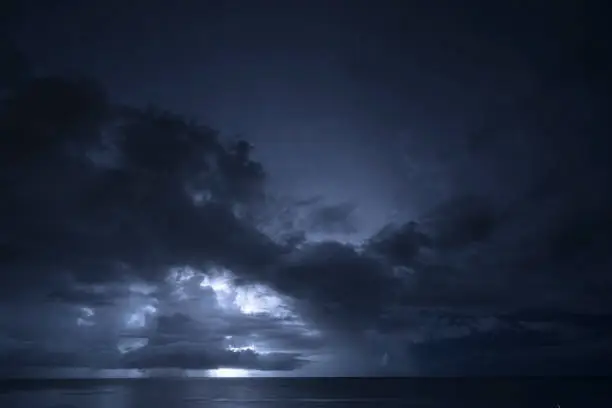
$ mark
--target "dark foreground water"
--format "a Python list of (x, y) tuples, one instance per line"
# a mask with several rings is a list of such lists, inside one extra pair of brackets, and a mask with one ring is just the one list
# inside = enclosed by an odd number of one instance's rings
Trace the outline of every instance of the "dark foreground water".
[(230, 408), (312, 408), (316, 407), (331, 408), (451, 407), (544, 407), (548, 408), (587, 407), (612, 407), (612, 379), (549, 379), (545, 378), (529, 379), (397, 379), (363, 378), (295, 379), (248, 378), (244, 379), (188, 379), (166, 380), (157, 379), (103, 380), (0, 381), (0, 408), (174, 408), (193, 407)]

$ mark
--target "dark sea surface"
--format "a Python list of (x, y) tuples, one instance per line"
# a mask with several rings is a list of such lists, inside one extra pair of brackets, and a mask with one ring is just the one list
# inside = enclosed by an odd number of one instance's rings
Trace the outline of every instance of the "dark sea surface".
[(202, 379), (54, 380), (13, 380), (0, 382), (0, 408), (154, 408), (211, 407), (218, 408), (308, 408), (321, 407), (325, 408), (372, 407), (382, 408), (401, 407), (548, 407), (552, 408), (583, 407), (612, 407), (612, 378), (566, 378), (562, 379), (540, 378), (523, 379), (501, 378), (464, 378), (460, 379), (404, 378), (385, 379), (381, 378), (325, 378), (309, 379), (247, 378), (227, 379)]

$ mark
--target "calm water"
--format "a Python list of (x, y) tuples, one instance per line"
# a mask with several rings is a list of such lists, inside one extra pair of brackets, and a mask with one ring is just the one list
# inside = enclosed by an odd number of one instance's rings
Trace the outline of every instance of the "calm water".
[(128, 380), (94, 380), (8, 381), (0, 382), (0, 408), (178, 408), (189, 407), (232, 408), (308, 408), (321, 407), (325, 408), (366, 407), (386, 408), (397, 407), (552, 407), (612, 407), (612, 379), (481, 379), (269, 379), (224, 379), (170, 380), (150, 379)]

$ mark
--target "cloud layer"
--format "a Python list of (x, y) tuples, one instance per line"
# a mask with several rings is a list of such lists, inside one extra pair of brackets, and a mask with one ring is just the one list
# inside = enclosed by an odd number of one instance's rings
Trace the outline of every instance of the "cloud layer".
[[(0, 260), (2, 304), (0, 351), (4, 367), (56, 367), (212, 369), (226, 367), (274, 371), (306, 370), (308, 366), (340, 366), (358, 373), (411, 373), (444, 371), (435, 362), (489, 342), (492, 346), (491, 368), (512, 366), (500, 349), (507, 339), (515, 339), (522, 353), (553, 359), (569, 344), (584, 344), (584, 355), (594, 354), (610, 333), (598, 323), (611, 313), (607, 296), (611, 288), (609, 247), (612, 229), (609, 165), (597, 127), (583, 130), (591, 135), (577, 141), (574, 133), (557, 129), (556, 138), (527, 141), (528, 135), (517, 135), (512, 145), (502, 138), (462, 149), (444, 160), (449, 180), (461, 185), (431, 205), (418, 219), (382, 226), (380, 232), (360, 243), (345, 239), (358, 230), (357, 203), (328, 203), (323, 199), (282, 199), (267, 192), (264, 168), (250, 158), (251, 147), (246, 141), (225, 145), (214, 131), (163, 111), (134, 109), (113, 105), (93, 83), (57, 78), (39, 78), (7, 94), (0, 113), (0, 187), (4, 198), (0, 206)], [(363, 367), (342, 359), (344, 349), (360, 353)], [(460, 371), (468, 362), (458, 360), (450, 370)], [(553, 115), (561, 115), (565, 107), (552, 105)], [(544, 114), (533, 119), (551, 127)]]

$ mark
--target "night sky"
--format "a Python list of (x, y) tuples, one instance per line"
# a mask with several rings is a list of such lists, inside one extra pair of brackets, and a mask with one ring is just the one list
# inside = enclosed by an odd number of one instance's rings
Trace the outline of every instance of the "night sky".
[(612, 171), (609, 109), (611, 90), (607, 17), (596, 1), (373, 1), (357, 0), (299, 1), (29, 1), (2, 6), (0, 39), (0, 376), (131, 376), (154, 375), (225, 376), (331, 376), (612, 374)]

